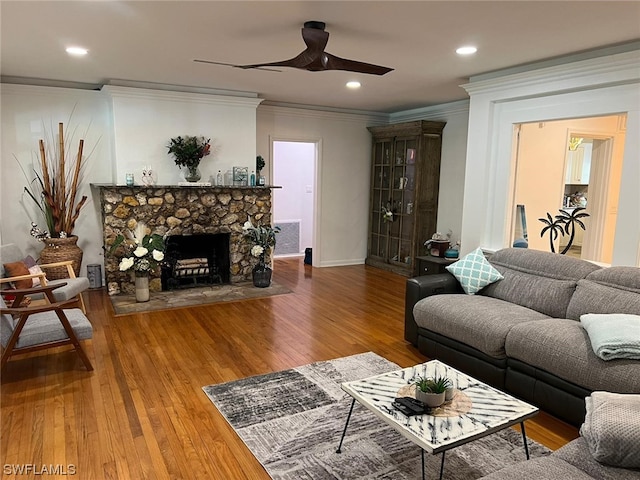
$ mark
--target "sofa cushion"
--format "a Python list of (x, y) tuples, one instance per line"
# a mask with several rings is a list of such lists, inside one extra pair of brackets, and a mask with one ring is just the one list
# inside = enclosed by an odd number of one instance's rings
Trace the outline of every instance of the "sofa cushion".
[(628, 468), (640, 468), (640, 395), (624, 395), (607, 392), (593, 392), (592, 396), (585, 398), (586, 408), (586, 417), (580, 431), (587, 445), (590, 452), (597, 461), (612, 466)]
[(505, 340), (512, 327), (521, 323), (549, 318), (546, 315), (524, 307), (497, 299), (483, 296), (455, 294), (430, 296), (418, 301), (414, 307), (414, 318), (418, 326), (440, 334), (468, 345), (494, 358), (505, 358)]
[(551, 457), (536, 458), (511, 465), (481, 478), (484, 480), (540, 480), (544, 479), (587, 480), (592, 480), (592, 477), (574, 466), (552, 455)]
[(507, 356), (541, 369), (558, 377), (589, 390), (605, 390), (623, 393), (640, 393), (640, 362), (635, 360), (621, 359), (605, 361), (597, 357), (593, 351), (587, 333), (576, 320), (552, 318), (515, 325), (511, 328), (506, 338), (505, 349)]
[(486, 259), (480, 247), (476, 249), (463, 257), (463, 258), (444, 268), (456, 277), (466, 294), (473, 295), (488, 285), (497, 281), (502, 280), (502, 276)]
[(640, 268), (634, 267), (609, 267), (594, 272), (578, 282), (575, 293), (570, 302), (567, 311), (567, 318), (578, 320), (581, 315), (591, 313), (623, 313), (640, 315)]
[[(603, 465), (595, 460), (589, 451), (584, 438), (579, 437), (560, 448), (553, 453), (553, 458), (560, 459), (578, 468), (592, 477), (597, 479), (618, 480), (638, 480), (640, 472), (622, 468), (617, 468)], [(568, 479), (572, 477), (563, 477)]]
[(565, 318), (568, 306), (578, 280), (601, 268), (593, 264), (579, 259), (551, 253), (533, 250), (517, 248), (508, 248), (497, 251), (489, 257), (489, 261), (505, 278), (501, 281), (490, 285), (481, 291), (481, 294), (524, 306), (546, 314), (551, 317)]

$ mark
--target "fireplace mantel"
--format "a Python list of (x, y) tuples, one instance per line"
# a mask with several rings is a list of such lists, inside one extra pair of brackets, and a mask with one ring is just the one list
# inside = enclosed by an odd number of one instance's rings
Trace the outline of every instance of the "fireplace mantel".
[[(250, 254), (251, 245), (244, 238), (242, 227), (249, 218), (255, 224), (271, 224), (272, 189), (281, 187), (273, 186), (182, 186), (174, 185), (132, 186), (108, 184), (92, 184), (99, 192), (103, 224), (103, 240), (106, 252), (119, 234), (133, 228), (142, 221), (154, 232), (164, 236), (177, 235), (194, 235), (208, 233), (230, 233), (230, 282), (237, 283), (250, 280), (255, 260)], [(134, 293), (134, 283), (131, 272), (120, 272), (118, 266), (121, 259), (105, 254), (105, 274), (110, 293), (119, 292), (129, 294)], [(160, 274), (151, 278), (150, 286), (152, 291), (161, 291)]]

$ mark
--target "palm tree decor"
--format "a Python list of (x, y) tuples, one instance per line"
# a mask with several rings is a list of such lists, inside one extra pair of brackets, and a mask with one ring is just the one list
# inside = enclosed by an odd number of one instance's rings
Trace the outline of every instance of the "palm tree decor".
[(549, 232), (550, 249), (552, 253), (556, 253), (554, 243), (560, 233), (563, 237), (565, 234), (570, 235), (569, 241), (560, 254), (565, 254), (570, 248), (574, 241), (576, 229), (576, 224), (586, 231), (585, 223), (579, 219), (588, 217), (589, 213), (582, 212), (586, 209), (582, 207), (577, 207), (570, 212), (562, 209), (559, 210), (560, 214), (553, 217), (547, 212), (547, 218), (538, 219), (545, 225), (541, 232), (541, 238), (545, 233)]

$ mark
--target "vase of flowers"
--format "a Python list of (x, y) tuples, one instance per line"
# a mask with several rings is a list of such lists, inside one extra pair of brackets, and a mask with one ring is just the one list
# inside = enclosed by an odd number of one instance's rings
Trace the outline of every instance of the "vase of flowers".
[(183, 168), (185, 180), (189, 182), (196, 182), (200, 180), (201, 176), (199, 169), (199, 165), (203, 157), (210, 155), (210, 139), (200, 136), (179, 136), (171, 139), (169, 145), (167, 145), (168, 153), (173, 155), (176, 165)]
[(263, 226), (263, 225), (254, 226), (249, 219), (243, 226), (243, 233), (248, 240), (253, 244), (250, 251), (251, 255), (257, 258), (258, 262), (254, 267), (252, 273), (254, 286), (261, 288), (269, 287), (271, 283), (272, 271), (270, 266), (266, 264), (265, 258), (276, 245), (276, 239), (275, 234), (280, 231), (280, 227)]
[(135, 273), (135, 285), (136, 301), (141, 302), (148, 301), (150, 297), (149, 292), (149, 274), (156, 270), (158, 266), (164, 259), (164, 251), (165, 247), (163, 237), (158, 234), (148, 234), (146, 225), (140, 221), (137, 225), (134, 231), (128, 231), (126, 236), (121, 234), (117, 236), (110, 249), (110, 253), (115, 254), (119, 252), (122, 257), (119, 266), (119, 271), (128, 271), (133, 270)]

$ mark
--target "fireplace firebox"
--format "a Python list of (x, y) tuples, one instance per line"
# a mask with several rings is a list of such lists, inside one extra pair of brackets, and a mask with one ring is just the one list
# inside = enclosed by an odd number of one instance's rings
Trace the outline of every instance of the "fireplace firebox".
[(230, 233), (225, 233), (212, 234), (172, 235), (167, 238), (165, 244), (165, 259), (162, 266), (161, 273), (162, 290), (171, 290), (211, 284), (223, 284), (230, 283)]

